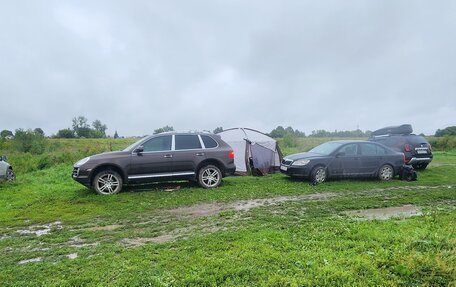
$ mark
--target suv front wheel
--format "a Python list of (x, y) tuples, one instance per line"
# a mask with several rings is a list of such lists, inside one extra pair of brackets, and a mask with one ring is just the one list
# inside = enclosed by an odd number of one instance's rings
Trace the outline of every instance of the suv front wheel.
[(219, 168), (213, 165), (208, 165), (203, 167), (199, 170), (198, 177), (198, 182), (202, 187), (207, 188), (214, 188), (220, 185), (222, 178), (222, 174)]
[(97, 174), (94, 178), (93, 183), (93, 187), (95, 191), (99, 194), (104, 195), (109, 195), (118, 193), (121, 191), (123, 182), (122, 177), (116, 172), (112, 170), (103, 170)]

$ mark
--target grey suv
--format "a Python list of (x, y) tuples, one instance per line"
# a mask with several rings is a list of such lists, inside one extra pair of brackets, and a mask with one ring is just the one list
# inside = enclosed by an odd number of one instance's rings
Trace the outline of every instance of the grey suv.
[(16, 177), (12, 167), (9, 163), (6, 162), (7, 160), (6, 156), (0, 156), (0, 181), (14, 181)]
[(416, 169), (424, 170), (433, 159), (432, 148), (430, 144), (423, 136), (412, 134), (413, 130), (410, 124), (404, 124), (406, 125), (388, 127), (374, 131), (370, 139), (369, 140), (377, 142), (389, 147), (397, 151), (404, 153), (406, 164), (412, 165)]
[(72, 175), (73, 179), (103, 195), (114, 194), (121, 191), (123, 184), (152, 182), (163, 180), (176, 180), (180, 179), (195, 180), (204, 188), (213, 188), (218, 186), (224, 176), (232, 174), (235, 170), (233, 149), (217, 135), (202, 133), (178, 133), (172, 132), (146, 137), (131, 145), (122, 151), (103, 153), (85, 158), (75, 163)]

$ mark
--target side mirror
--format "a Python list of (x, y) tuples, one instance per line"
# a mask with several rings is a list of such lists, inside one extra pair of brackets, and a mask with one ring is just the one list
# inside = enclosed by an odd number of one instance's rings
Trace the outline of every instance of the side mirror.
[(143, 152), (144, 151), (144, 147), (141, 145), (142, 146), (138, 146), (134, 151), (135, 153), (139, 154)]
[(1, 156), (0, 157), (0, 161), (7, 161), (7, 156), (3, 155)]
[(337, 159), (338, 157), (342, 157), (345, 156), (345, 152), (340, 152), (336, 153), (336, 155)]

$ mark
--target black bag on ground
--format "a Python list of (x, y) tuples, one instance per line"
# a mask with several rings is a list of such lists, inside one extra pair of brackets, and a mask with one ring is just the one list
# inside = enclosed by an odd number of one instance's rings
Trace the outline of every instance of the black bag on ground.
[(403, 165), (400, 173), (399, 174), (399, 178), (402, 180), (410, 181), (414, 181), (417, 180), (417, 174), (416, 172), (411, 165)]

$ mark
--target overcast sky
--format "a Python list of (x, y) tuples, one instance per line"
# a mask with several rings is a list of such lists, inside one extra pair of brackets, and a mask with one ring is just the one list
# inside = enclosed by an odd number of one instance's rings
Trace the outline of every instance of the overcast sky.
[(177, 130), (212, 130), (216, 127), (249, 127), (268, 132), (279, 125), (290, 126), (309, 133), (313, 130), (374, 130), (384, 126), (411, 123), (416, 133), (433, 134), (436, 129), (456, 125), (456, 1), (377, 1), (373, 0), (353, 1), (283, 1), (186, 1), (40, 1), (0, 0), (0, 129), (33, 128), (40, 127), (49, 135), (60, 129), (70, 127), (72, 118), (81, 115), (92, 121), (99, 119), (108, 126), (108, 135), (117, 130), (120, 136), (151, 134), (156, 128), (171, 124)]

